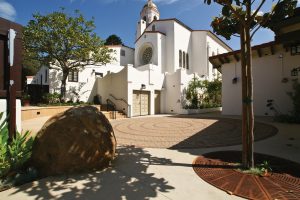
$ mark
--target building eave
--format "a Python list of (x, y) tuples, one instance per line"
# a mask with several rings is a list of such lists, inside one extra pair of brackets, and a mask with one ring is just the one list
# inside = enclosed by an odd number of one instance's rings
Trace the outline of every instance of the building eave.
[[(223, 65), (229, 63), (235, 63), (240, 61), (241, 54), (241, 50), (238, 50), (234, 51), (209, 57), (209, 60), (215, 68), (219, 68)], [(280, 43), (275, 41), (270, 41), (272, 42), (265, 43), (258, 45), (252, 47), (253, 57), (261, 57), (269, 55), (274, 55), (278, 49), (282, 49), (286, 48)]]
[(135, 43), (137, 43), (142, 36), (147, 33), (151, 34), (155, 33), (153, 34), (160, 34), (166, 36), (166, 34), (162, 32), (158, 31), (144, 31), (142, 35), (140, 36), (138, 36), (140, 37), (136, 39)]
[(136, 50), (134, 48), (127, 46), (123, 44), (124, 45), (104, 45), (109, 48), (120, 47), (120, 48), (123, 47), (128, 48), (134, 50)]

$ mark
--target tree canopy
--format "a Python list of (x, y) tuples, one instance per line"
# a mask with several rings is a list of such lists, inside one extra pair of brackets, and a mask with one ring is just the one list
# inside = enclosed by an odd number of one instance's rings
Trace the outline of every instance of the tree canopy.
[(123, 43), (120, 37), (114, 34), (112, 35), (110, 35), (107, 39), (106, 38), (105, 45), (123, 45)]
[(213, 2), (217, 3), (223, 7), (220, 16), (214, 18), (211, 25), (215, 33), (224, 37), (228, 40), (233, 36), (237, 36), (240, 37), (240, 42), (241, 48), (240, 55), (242, 86), (242, 128), (243, 152), (242, 163), (245, 168), (249, 168), (254, 167), (254, 148), (253, 144), (254, 140), (254, 122), (253, 99), (253, 88), (252, 65), (252, 51), (251, 42), (254, 35), (261, 27), (270, 28), (272, 29), (273, 25), (282, 20), (292, 15), (297, 4), (297, 0), (276, 0), (271, 11), (264, 13), (260, 10), (266, 2), (266, 0), (262, 0), (258, 1), (254, 0), (204, 0), (205, 3), (210, 4)]
[[(266, 0), (262, 0), (259, 2), (254, 1), (250, 1), (251, 7), (252, 9), (250, 15), (248, 16), (246, 7), (249, 0), (204, 0), (205, 3), (210, 4), (213, 2), (217, 3), (222, 6), (222, 11), (220, 16), (214, 18), (211, 25), (215, 33), (224, 37), (229, 40), (232, 36), (236, 36), (240, 34), (240, 25), (249, 25), (250, 31), (252, 32), (251, 39), (258, 29), (262, 27), (272, 29), (273, 25), (285, 18), (292, 15), (297, 4), (297, 0), (271, 0), (275, 3), (270, 11), (265, 13), (261, 11), (262, 6), (265, 4)], [(256, 2), (256, 8), (253, 8)]]
[(61, 11), (57, 11), (46, 15), (42, 15), (38, 13), (33, 15), (34, 19), (29, 21), (28, 25), (24, 29), (23, 34), (25, 62), (30, 63), (38, 62), (42, 65), (47, 66), (52, 69), (61, 70), (63, 74), (62, 80), (61, 91), (62, 96), (64, 96), (66, 80), (70, 71), (83, 69), (86, 65), (103, 65), (111, 61), (111, 50), (110, 50), (104, 46), (104, 42), (93, 32), (95, 28), (93, 19), (91, 20), (86, 20), (82, 14), (77, 10), (71, 15), (66, 14), (63, 8)]

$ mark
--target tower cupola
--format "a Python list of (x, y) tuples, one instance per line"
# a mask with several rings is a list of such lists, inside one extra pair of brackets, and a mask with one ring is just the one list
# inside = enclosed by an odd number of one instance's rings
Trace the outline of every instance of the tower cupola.
[(154, 20), (158, 20), (160, 15), (157, 7), (153, 2), (152, 0), (148, 0), (148, 1), (144, 6), (140, 14), (141, 19), (145, 21), (147, 26), (149, 24)]

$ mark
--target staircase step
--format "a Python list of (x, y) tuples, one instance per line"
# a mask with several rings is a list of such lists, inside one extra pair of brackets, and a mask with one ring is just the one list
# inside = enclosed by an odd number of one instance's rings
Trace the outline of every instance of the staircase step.
[(100, 111), (109, 119), (114, 119), (114, 118), (118, 119), (123, 118), (127, 118), (126, 114), (122, 113), (124, 112), (118, 111), (114, 114), (113, 111)]

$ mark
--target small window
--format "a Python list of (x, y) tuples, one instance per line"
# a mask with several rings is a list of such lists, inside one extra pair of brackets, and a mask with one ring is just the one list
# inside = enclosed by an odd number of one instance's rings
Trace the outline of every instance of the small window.
[(182, 67), (182, 52), (183, 51), (179, 50), (179, 67)]
[(121, 56), (125, 56), (125, 50), (121, 50)]
[(158, 17), (154, 16), (154, 20), (157, 20), (157, 18)]
[(95, 72), (95, 76), (101, 78), (103, 78), (103, 73)]
[(299, 55), (300, 53), (300, 45), (294, 45), (296, 46), (292, 46), (291, 49), (291, 55)]
[(78, 82), (78, 71), (76, 70), (72, 70), (74, 71), (70, 71), (68, 77), (68, 81), (71, 82)]
[(186, 55), (184, 51), (183, 54), (183, 68), (187, 67), (186, 66), (186, 61), (185, 63), (186, 59)]
[(155, 31), (156, 27), (155, 29), (155, 25), (152, 26), (152, 31)]
[(189, 69), (189, 56), (187, 52), (186, 55), (186, 69)]
[(146, 16), (145, 17), (144, 15), (143, 20), (146, 21)]

